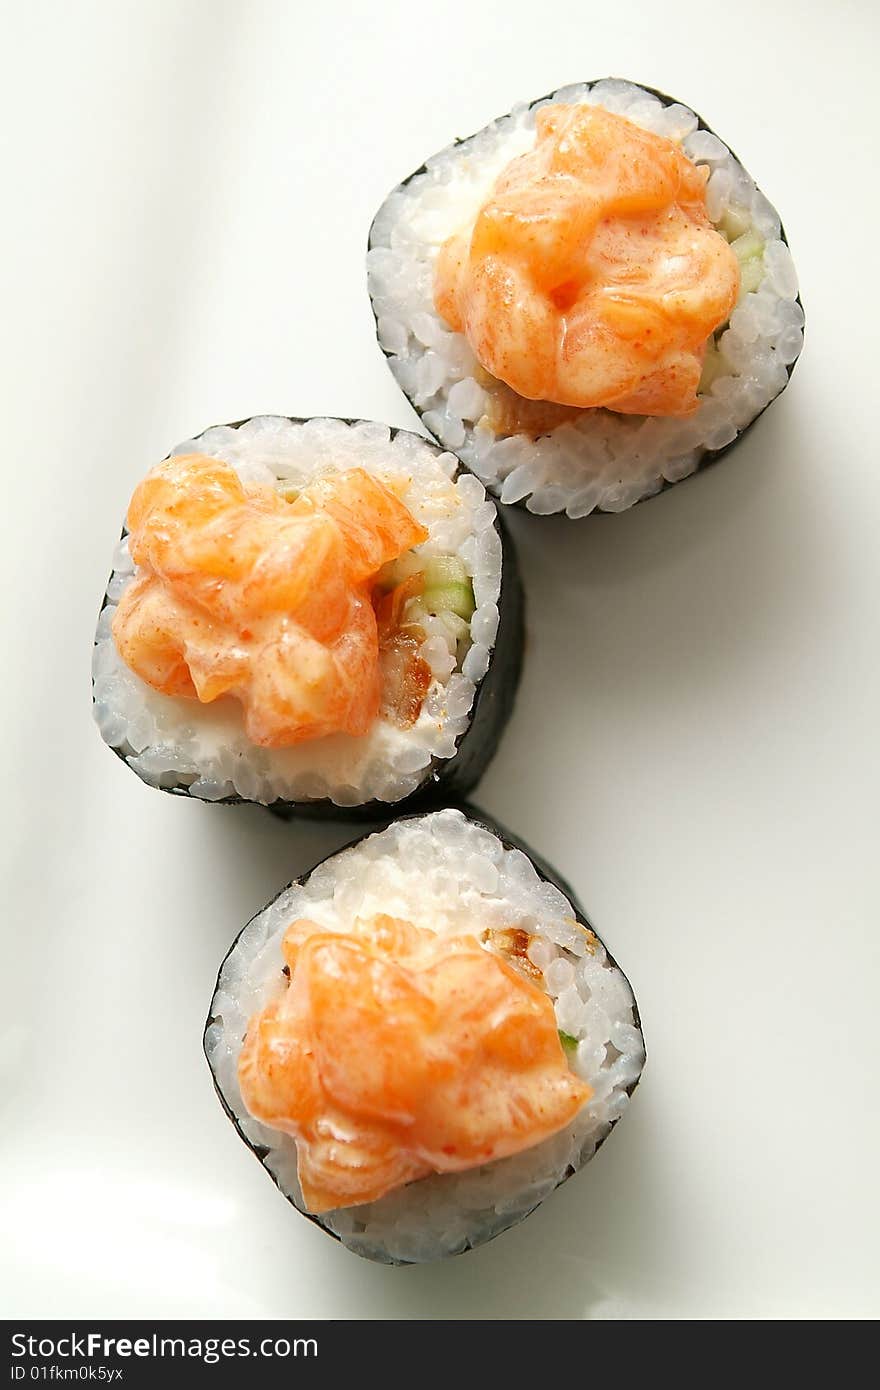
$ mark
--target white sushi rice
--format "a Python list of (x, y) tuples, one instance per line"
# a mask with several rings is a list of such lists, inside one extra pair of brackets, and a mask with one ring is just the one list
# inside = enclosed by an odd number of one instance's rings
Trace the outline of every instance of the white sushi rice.
[[(532, 513), (564, 512), (575, 519), (595, 510), (620, 511), (695, 471), (706, 454), (727, 446), (787, 384), (789, 369), (801, 351), (804, 319), (791, 255), (781, 236), (779, 216), (719, 138), (698, 127), (698, 117), (684, 105), (667, 105), (634, 83), (614, 79), (564, 88), (532, 106), (521, 105), (474, 136), (428, 159), (427, 168), (390, 194), (374, 221), (368, 255), (369, 283), (379, 338), (394, 375), (432, 433), (507, 503), (523, 501)], [(534, 146), (536, 111), (551, 102), (597, 104), (679, 144), (696, 165), (708, 167), (707, 209), (715, 225), (732, 208), (765, 244), (761, 279), (756, 289), (743, 294), (718, 342), (727, 370), (715, 380), (693, 416), (683, 419), (619, 415), (607, 410), (586, 410), (536, 440), (526, 435), (497, 436), (488, 420), (489, 397), (479, 382), (478, 363), (464, 334), (451, 332), (433, 305), (434, 264), (442, 243), (473, 221), (505, 165)]]
[(628, 1092), (640, 1075), (646, 1054), (629, 984), (594, 936), (584, 931), (564, 894), (539, 876), (529, 858), (456, 810), (449, 809), (397, 823), (326, 860), (302, 885), (292, 885), (246, 927), (222, 967), (205, 1041), (207, 1056), (220, 1092), (248, 1141), (269, 1151), (264, 1161), (283, 1192), (302, 1210), (294, 1139), (251, 1118), (244, 1105), (238, 1083), (238, 1059), (250, 1018), (283, 991), (281, 942), (288, 925), (302, 915), (331, 930), (349, 931), (356, 916), (390, 913), (442, 934), (482, 933), (486, 929), (521, 928), (534, 937), (528, 956), (543, 973), (560, 1029), (578, 1040), (569, 1064), (593, 1089), (593, 1096), (567, 1128), (527, 1151), (464, 1173), (429, 1177), (396, 1190), (377, 1201), (324, 1214), (319, 1222), (357, 1253), (385, 1262), (425, 1262), (463, 1251), (513, 1225), (590, 1158), (628, 1104)]
[(420, 619), (426, 637), (419, 650), (434, 677), (417, 722), (405, 731), (380, 717), (363, 738), (340, 734), (285, 748), (259, 748), (246, 738), (240, 705), (230, 697), (208, 704), (158, 693), (131, 671), (121, 659), (110, 632), (115, 606), (136, 572), (124, 541), (117, 549), (106, 605), (100, 615), (93, 658), (94, 714), (104, 740), (122, 753), (145, 782), (164, 787), (183, 786), (191, 796), (212, 801), (234, 796), (267, 804), (279, 799), (300, 802), (326, 798), (344, 807), (375, 799), (393, 804), (420, 786), (433, 759), (450, 759), (467, 728), (477, 688), (487, 670), (498, 626), (502, 555), (495, 508), (478, 479), (463, 472), (456, 479), (457, 459), (414, 435), (373, 423), (318, 419), (301, 423), (267, 415), (237, 427), (218, 426), (178, 446), (174, 454), (198, 452), (229, 462), (243, 481), (301, 488), (321, 475), (357, 466), (399, 487), (403, 503), (431, 534), (417, 550), (423, 556), (458, 555), (473, 583), (476, 608), (470, 623), (470, 645), (459, 667), (455, 641), (440, 617)]

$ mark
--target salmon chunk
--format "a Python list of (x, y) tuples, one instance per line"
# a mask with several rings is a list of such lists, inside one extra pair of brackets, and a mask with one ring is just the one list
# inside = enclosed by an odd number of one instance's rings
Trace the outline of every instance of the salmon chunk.
[(401, 919), (382, 915), (355, 922), (349, 932), (333, 932), (303, 918), (289, 926), (282, 946), (290, 981), (281, 997), (251, 1020), (238, 1066), (244, 1105), (257, 1120), (295, 1137), (300, 1184), (306, 1209), (314, 1213), (370, 1202), (401, 1185), (433, 1173), (452, 1173), (491, 1162), (535, 1145), (570, 1123), (592, 1092), (570, 1069), (559, 1038), (552, 1002), (544, 990), (470, 935), (442, 936)]
[(578, 408), (603, 407), (622, 413), (685, 417), (697, 409), (697, 392), (707, 341), (734, 309), (741, 279), (736, 255), (710, 222), (705, 199), (706, 170), (694, 165), (675, 144), (599, 107), (556, 105), (538, 110), (535, 147), (506, 166), (474, 222), (442, 246), (436, 266), (434, 294), (436, 310), (455, 331), (465, 333), (482, 367), (525, 399)]
[(131, 555), (140, 572), (123, 593), (113, 621), (113, 636), (122, 659), (147, 683), (164, 693), (210, 702), (227, 694), (241, 703), (248, 737), (257, 746), (285, 746), (335, 733), (364, 735), (380, 713), (380, 637), (372, 598), (373, 579), (382, 566), (427, 539), (427, 533), (392, 490), (360, 468), (322, 478), (289, 502), (270, 486), (245, 488), (230, 465), (198, 454), (169, 458), (150, 473), (135, 491), (128, 513)]

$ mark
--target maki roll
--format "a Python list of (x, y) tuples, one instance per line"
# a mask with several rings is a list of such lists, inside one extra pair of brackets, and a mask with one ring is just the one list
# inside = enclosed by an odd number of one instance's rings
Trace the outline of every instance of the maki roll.
[(379, 342), (399, 383), (428, 429), (506, 503), (522, 503), (534, 513), (620, 511), (693, 473), (729, 448), (786, 385), (802, 346), (804, 318), (791, 257), (778, 215), (728, 147), (686, 105), (628, 81), (609, 79), (566, 87), (509, 115), (435, 155), (386, 199), (371, 228), (368, 255), (369, 283)]
[(449, 808), (396, 821), (339, 852), (285, 890), (243, 929), (222, 964), (205, 1031), (205, 1050), (220, 1100), (236, 1128), (290, 1202), (356, 1253), (385, 1263), (420, 1263), (456, 1254), (483, 1243), (524, 1218), (557, 1186), (586, 1163), (624, 1112), (644, 1066), (644, 1044), (632, 989), (568, 890), (541, 862), (480, 816)]
[(235, 425), (216, 427), (180, 446), (141, 482), (133, 495), (98, 624), (94, 650), (94, 714), (104, 739), (146, 783), (201, 800), (261, 802), (284, 814), (303, 807), (374, 816), (389, 803), (463, 794), (473, 786), (492, 754), (513, 703), (522, 652), (522, 596), (513, 554), (485, 488), (452, 457), (419, 436), (374, 423), (261, 417)]

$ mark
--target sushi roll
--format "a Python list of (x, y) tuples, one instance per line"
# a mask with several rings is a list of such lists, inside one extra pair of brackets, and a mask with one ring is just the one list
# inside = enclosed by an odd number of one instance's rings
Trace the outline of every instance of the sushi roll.
[(513, 112), (440, 152), (390, 194), (372, 223), (367, 272), (379, 343), (398, 382), (431, 433), (464, 462), (504, 502), (576, 518), (596, 511), (619, 512), (692, 474), (731, 447), (787, 384), (802, 346), (804, 320), (794, 267), (779, 216), (730, 150), (688, 106), (625, 80), (607, 79), (567, 87)]
[(290, 1202), (353, 1251), (372, 1260), (396, 1264), (428, 1262), (476, 1247), (523, 1219), (554, 1189), (589, 1160), (628, 1106), (645, 1061), (644, 1043), (633, 991), (565, 884), (543, 863), (479, 813), (449, 808), (396, 820), (331, 857), (285, 890), (245, 926), (222, 963), (203, 1042), (219, 1099), (240, 1135)]
[(513, 703), (522, 655), (522, 595), (513, 550), (482, 484), (429, 440), (376, 423), (273, 416), (212, 428), (175, 449), (135, 489), (98, 622), (93, 658), (93, 711), (103, 738), (145, 783), (202, 801), (263, 803), (281, 815), (301, 811), (378, 819), (389, 807), (462, 796), (474, 785), (493, 753)]

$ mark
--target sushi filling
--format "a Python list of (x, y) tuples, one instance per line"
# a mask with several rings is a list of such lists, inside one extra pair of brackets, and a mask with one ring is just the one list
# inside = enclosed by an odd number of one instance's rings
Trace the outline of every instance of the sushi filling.
[[(560, 89), (549, 100), (518, 108), (474, 136), (429, 158), (426, 167), (391, 194), (373, 221), (367, 264), (378, 337), (395, 377), (433, 435), (467, 464), (505, 503), (523, 502), (532, 512), (583, 516), (594, 510), (619, 511), (696, 471), (704, 457), (728, 446), (784, 387), (802, 346), (804, 315), (797, 298), (797, 278), (776, 212), (724, 144), (684, 105), (669, 103), (628, 81), (607, 80)], [(696, 408), (687, 416), (664, 416), (646, 399), (643, 414), (620, 413), (610, 396), (595, 408), (570, 404), (578, 395), (555, 389), (565, 353), (565, 315), (582, 294), (585, 268), (558, 276), (553, 265), (536, 301), (534, 268), (541, 259), (529, 239), (537, 222), (542, 236), (553, 231), (542, 224), (543, 208), (530, 223), (525, 200), (497, 238), (477, 239), (475, 270), (487, 269), (486, 286), (469, 287), (455, 276), (454, 240), (477, 230), (484, 208), (504, 209), (504, 198), (494, 196), (499, 182), (521, 160), (535, 157), (536, 130), (543, 111), (563, 108), (580, 115), (598, 107), (674, 147), (704, 183), (703, 200), (716, 252), (725, 241), (739, 268), (739, 297), (714, 325), (711, 312), (702, 322), (702, 370), (696, 385)], [(541, 310), (546, 328), (535, 360), (551, 363), (550, 386), (514, 375), (485, 342), (483, 305), (495, 294), (493, 255), (501, 248), (504, 273), (525, 272), (526, 302)], [(514, 315), (506, 325), (501, 355), (529, 363)], [(567, 255), (576, 249), (576, 215), (561, 197), (555, 214), (567, 233), (562, 243)], [(616, 342), (626, 341), (627, 304), (621, 307), (615, 288)], [(602, 268), (606, 285), (616, 278), (622, 262)], [(624, 373), (610, 385), (633, 390)], [(549, 392), (558, 399), (530, 399), (529, 392)], [(695, 367), (691, 361), (687, 379), (692, 392)]]
[[(283, 1193), (300, 1209), (340, 1202), (317, 1216), (321, 1224), (359, 1254), (383, 1261), (429, 1261), (479, 1244), (521, 1219), (568, 1176), (586, 1163), (625, 1109), (644, 1062), (644, 1048), (630, 985), (562, 892), (539, 876), (529, 857), (459, 811), (445, 810), (400, 821), (334, 856), (284, 892), (243, 930), (221, 969), (204, 1043), (216, 1084), (243, 1137), (258, 1152)], [(345, 1142), (321, 1149), (317, 1169), (304, 1168), (296, 1139), (323, 1118), (345, 1126)], [(313, 1090), (315, 1068), (286, 1053), (291, 1033), (287, 1021), (273, 1034), (279, 1012), (292, 1014), (297, 1045), (318, 1035), (321, 1089)], [(494, 1033), (486, 1005), (492, 990), (502, 998), (511, 1027)], [(457, 1006), (445, 972), (465, 971), (465, 985)], [(318, 1007), (298, 1012), (318, 976)], [(324, 951), (296, 984), (306, 950), (319, 951)], [(284, 1060), (277, 1076), (271, 1076), (272, 1047), (277, 1040)], [(347, 1161), (362, 1145), (370, 1156), (363, 1168)], [(390, 1046), (398, 1017), (408, 1046)], [(386, 1191), (366, 1201), (366, 1178)], [(335, 952), (346, 962), (340, 977), (329, 968)], [(421, 1073), (436, 1094), (422, 1095), (415, 1084)], [(525, 1101), (526, 1130), (510, 1105)], [(483, 1142), (498, 1156), (477, 1155)], [(356, 1143), (347, 1142), (353, 1113)]]
[(293, 1136), (297, 1150), (299, 1184), (307, 1211), (314, 1213), (371, 1202), (399, 1186), (430, 1174), (462, 1171), (528, 1149), (567, 1125), (593, 1092), (569, 1070), (550, 999), (538, 985), (471, 934), (444, 936), (382, 913), (355, 921), (348, 931), (328, 931), (309, 919), (298, 919), (286, 930), (281, 946), (287, 969), (282, 994), (250, 1022), (238, 1068), (242, 1099), (253, 1118)]
[[(143, 780), (211, 801), (235, 796), (263, 802), (329, 799), (342, 806), (402, 799), (422, 784), (434, 760), (452, 758), (468, 726), (477, 689), (488, 668), (498, 626), (502, 555), (495, 510), (481, 483), (416, 436), (365, 423), (261, 417), (236, 428), (222, 426), (182, 445), (142, 488), (130, 518), (132, 529), (117, 551), (93, 657), (95, 716), (106, 742), (120, 750)], [(183, 482), (191, 472), (201, 480), (193, 492)]]
[[(403, 729), (415, 723), (430, 682), (430, 670), (419, 655), (417, 641), (400, 626), (399, 588), (381, 600), (381, 626), (371, 598), (379, 570), (429, 536), (388, 488), (358, 468), (323, 479), (288, 500), (272, 484), (242, 484), (230, 465), (197, 454), (174, 457), (157, 466), (137, 489), (128, 512), (129, 551), (141, 574), (123, 593), (112, 624), (112, 637), (125, 663), (156, 690), (209, 703), (228, 694), (242, 705), (247, 738), (259, 746), (285, 746), (339, 732), (363, 736), (378, 715), (380, 701)], [(422, 591), (422, 573), (416, 569), (401, 588)], [(380, 673), (380, 658), (392, 653), (405, 659), (385, 662)]]
[(694, 412), (707, 340), (728, 317), (739, 292), (739, 261), (722, 235), (713, 228), (706, 210), (707, 169), (691, 163), (677, 145), (599, 107), (560, 104), (542, 108), (537, 114), (535, 148), (507, 165), (473, 223), (443, 244), (435, 267), (435, 307), (454, 331), (463, 332), (483, 368), (526, 399), (586, 408), (601, 406), (625, 414), (686, 416)]

